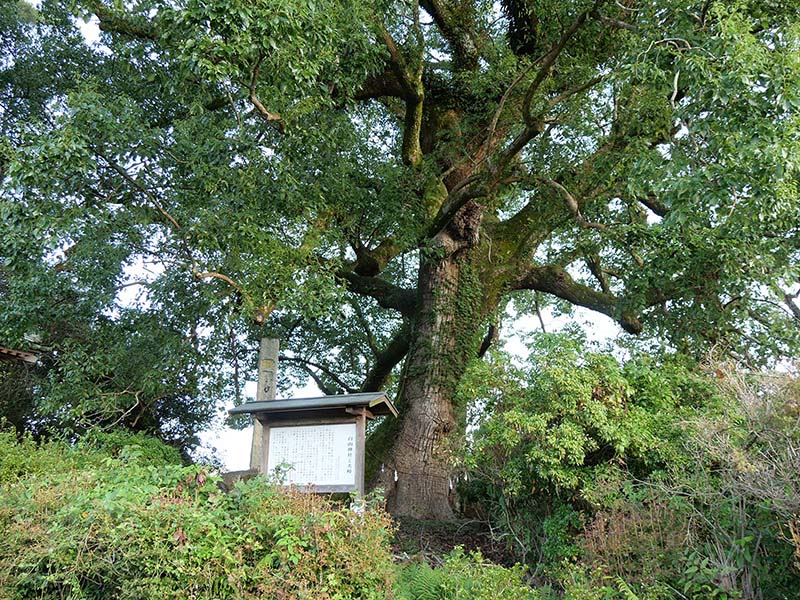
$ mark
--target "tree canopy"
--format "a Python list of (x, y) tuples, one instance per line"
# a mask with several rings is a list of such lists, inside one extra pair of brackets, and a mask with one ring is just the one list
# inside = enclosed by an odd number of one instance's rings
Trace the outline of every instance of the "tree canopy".
[[(0, 337), (10, 345), (35, 337), (47, 350), (48, 370), (28, 397), (29, 422), (112, 423), (153, 430), (185, 443), (221, 401), (237, 395), (253, 364), (254, 341), (267, 331), (283, 340), (284, 387), (312, 376), (325, 392), (394, 388), (404, 417), (374, 443), (393, 510), (421, 516), (450, 515), (447, 440), (464, 425), (452, 398), (468, 362), (494, 343), (505, 305), (513, 299), (518, 313), (540, 311), (547, 303), (585, 307), (614, 319), (622, 329), (699, 355), (713, 346), (752, 362), (788, 355), (799, 340), (800, 8), (772, 0), (520, 1), (210, 0), (102, 2), (45, 0), (35, 9), (23, 1), (3, 3), (0, 14), (0, 168), (2, 204)], [(89, 43), (82, 33), (81, 20), (99, 25), (100, 40)]]

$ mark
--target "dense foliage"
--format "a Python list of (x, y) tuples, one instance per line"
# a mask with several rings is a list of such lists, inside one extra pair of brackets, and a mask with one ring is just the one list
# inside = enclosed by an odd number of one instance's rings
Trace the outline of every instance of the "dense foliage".
[(394, 579), (394, 567), (388, 547), (392, 526), (386, 514), (377, 508), (356, 511), (336, 507), (319, 496), (281, 492), (261, 479), (238, 485), (230, 494), (221, 493), (216, 480), (200, 467), (182, 467), (176, 452), (153, 439), (124, 436), (96, 436), (74, 446), (53, 442), (39, 446), (27, 439), (19, 444), (12, 433), (0, 432), (0, 528), (4, 532), (0, 552), (0, 594), (4, 598), (142, 599), (185, 598), (287, 598), (383, 599)]
[(462, 395), (481, 398), (463, 480), (465, 509), (492, 521), (517, 557), (529, 564), (538, 577), (558, 583), (568, 598), (706, 599), (713, 598), (779, 599), (792, 597), (800, 582), (798, 515), (800, 508), (800, 428), (798, 424), (798, 380), (788, 375), (742, 374), (723, 366), (700, 374), (675, 357), (638, 357), (621, 364), (609, 355), (594, 353), (565, 337), (546, 337), (532, 348), (529, 361), (519, 366), (498, 353), (490, 362), (476, 362), (463, 382)]
[(462, 548), (458, 547), (445, 557), (439, 568), (433, 568), (427, 563), (423, 561), (407, 565), (400, 571), (396, 587), (396, 600), (448, 600), (455, 599), (494, 600), (501, 598), (505, 600), (544, 600), (549, 596), (543, 596), (526, 583), (525, 568), (521, 565), (516, 565), (510, 569), (485, 561), (479, 552), (467, 555)]
[(514, 598), (536, 600), (779, 600), (792, 597), (800, 581), (800, 442), (798, 380), (790, 375), (742, 373), (723, 365), (699, 372), (675, 357), (639, 357), (622, 363), (568, 338), (546, 336), (531, 348), (531, 362), (521, 364), (496, 352), (488, 362), (475, 361), (460, 393), (481, 400), (467, 407), (473, 424), (469, 436), (470, 451), (461, 463), (464, 513), (490, 522), (495, 535), (524, 566), (505, 568), (457, 548), (441, 560), (424, 552), (396, 566), (389, 547), (394, 526), (383, 511), (373, 506), (360, 513), (317, 497), (281, 492), (258, 479), (239, 485), (226, 495), (203, 468), (181, 466), (179, 452), (149, 437), (91, 432), (76, 443), (19, 441), (11, 430), (0, 434), (0, 526), (5, 534), (0, 556), (0, 594), (9, 598), (184, 598), (188, 589), (197, 598), (394, 598), (405, 600), (468, 598)]
[(45, 0), (34, 7), (22, 0), (0, 5), (0, 296), (0, 342), (42, 351), (41, 369), (15, 398), (14, 415), (31, 429), (56, 424), (79, 433), (92, 425), (120, 425), (187, 445), (223, 400), (240, 400), (243, 381), (252, 375), (256, 340), (267, 332), (283, 339), (283, 387), (313, 377), (325, 392), (396, 388), (404, 417), (376, 451), (398, 481), (384, 480), (393, 508), (424, 516), (449, 516), (447, 458), (435, 451), (464, 428), (454, 417), (452, 397), (468, 361), (494, 341), (500, 315), (511, 297), (529, 314), (551, 303), (582, 306), (612, 318), (624, 331), (662, 338), (695, 356), (714, 346), (741, 358), (763, 362), (794, 351), (798, 341), (798, 151), (800, 123), (799, 9), (794, 2), (677, 0), (407, 1), (198, 0)]
[(9, 599), (153, 599), (243, 599), (247, 598), (345, 600), (395, 598), (405, 600), (465, 598), (479, 600), (540, 598), (527, 584), (523, 566), (507, 569), (457, 548), (435, 570), (422, 561), (395, 566), (389, 545), (394, 526), (380, 507), (368, 506), (354, 510), (330, 502), (318, 496), (281, 491), (259, 479), (237, 484), (229, 493), (221, 492), (216, 479), (199, 467), (181, 467), (177, 451), (150, 437), (92, 433), (73, 445), (56, 442), (38, 444), (27, 438), (18, 441), (12, 432), (0, 432), (0, 527), (4, 533), (0, 554), (0, 596)]

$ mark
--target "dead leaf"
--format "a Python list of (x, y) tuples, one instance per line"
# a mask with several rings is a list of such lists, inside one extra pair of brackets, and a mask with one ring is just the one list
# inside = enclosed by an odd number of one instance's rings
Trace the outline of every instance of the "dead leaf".
[(178, 528), (173, 535), (174, 540), (176, 541), (179, 547), (183, 547), (187, 540), (188, 539), (182, 528)]

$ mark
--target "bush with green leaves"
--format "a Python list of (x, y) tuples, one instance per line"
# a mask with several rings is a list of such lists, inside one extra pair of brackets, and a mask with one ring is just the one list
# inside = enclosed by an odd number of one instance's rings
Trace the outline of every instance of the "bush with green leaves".
[(580, 342), (565, 336), (539, 336), (524, 364), (517, 364), (508, 356), (496, 352), (490, 361), (476, 361), (462, 383), (460, 394), (465, 398), (478, 398), (471, 416), (474, 431), (466, 461), (467, 481), (464, 487), (467, 504), (493, 519), (523, 561), (556, 565), (577, 555), (573, 532), (580, 531), (585, 515), (624, 498), (629, 477), (643, 478), (664, 470), (667, 465), (685, 464), (688, 459), (681, 446), (682, 429), (678, 424), (709, 408), (717, 401), (711, 385), (677, 361), (657, 362), (650, 358), (633, 359), (622, 365), (608, 354), (587, 351)]
[(522, 366), (500, 354), (487, 363), (476, 363), (462, 387), (463, 396), (478, 398), (480, 411), (473, 411), (473, 431), (465, 484), (466, 507), (493, 521), (510, 546), (540, 576), (555, 582), (569, 600), (665, 599), (776, 600), (792, 597), (800, 583), (798, 517), (800, 510), (800, 428), (797, 378), (743, 372), (723, 367), (701, 368), (675, 356), (658, 359), (636, 356), (622, 363), (607, 355), (590, 352), (574, 339), (541, 335)]
[(668, 465), (666, 469), (645, 479), (627, 478), (628, 493), (619, 501), (596, 512), (580, 535), (581, 564), (573, 567), (573, 589), (596, 590), (610, 582), (623, 581), (637, 597), (647, 600), (679, 599), (700, 600), (781, 600), (795, 596), (800, 582), (800, 570), (792, 558), (797, 556), (800, 538), (792, 533), (800, 507), (800, 429), (798, 419), (798, 379), (786, 374), (744, 372), (722, 365), (707, 370), (711, 372), (723, 409), (700, 414), (680, 424), (684, 433), (680, 448), (689, 461)]
[(692, 457), (693, 469), (672, 471), (670, 477), (658, 490), (663, 494), (683, 498), (690, 504), (694, 524), (692, 542), (679, 585), (686, 596), (701, 598), (735, 598), (773, 600), (795, 597), (800, 586), (800, 567), (794, 559), (800, 555), (800, 539), (793, 528), (800, 513), (800, 382), (796, 373), (745, 372), (727, 365), (717, 365), (712, 371), (725, 401), (725, 413), (716, 415), (703, 415), (686, 426), (685, 451)]
[(525, 568), (520, 565), (509, 568), (487, 562), (479, 552), (465, 553), (462, 547), (456, 547), (445, 559), (441, 566), (433, 568), (426, 562), (418, 562), (405, 565), (401, 568), (395, 590), (397, 600), (541, 600), (546, 600), (555, 596), (546, 588), (535, 590), (525, 583)]
[(395, 573), (388, 545), (393, 525), (386, 514), (373, 506), (360, 512), (336, 506), (323, 497), (278, 490), (259, 478), (236, 486), (231, 494), (222, 493), (214, 480), (202, 467), (180, 465), (168, 449), (159, 452), (154, 443), (135, 436), (127, 446), (118, 435), (111, 441), (112, 451), (104, 450), (100, 439), (69, 445), (53, 441), (39, 446), (28, 439), (18, 444), (12, 433), (1, 433), (0, 438), (0, 523), (4, 536), (0, 554), (0, 597), (12, 599), (42, 598), (63, 599), (265, 598), (382, 599), (390, 588)]

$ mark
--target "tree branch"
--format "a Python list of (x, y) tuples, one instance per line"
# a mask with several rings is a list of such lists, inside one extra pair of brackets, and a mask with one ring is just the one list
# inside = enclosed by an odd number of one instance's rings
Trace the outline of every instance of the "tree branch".
[(230, 286), (237, 291), (242, 292), (242, 287), (238, 284), (228, 276), (221, 273), (216, 272), (212, 271), (204, 272), (199, 272), (195, 269), (192, 273), (195, 278), (199, 280), (208, 279), (218, 279), (225, 282)]
[(653, 194), (647, 194), (646, 196), (637, 198), (638, 201), (658, 216), (665, 217), (669, 211), (668, 207)]
[[(93, 146), (94, 153), (105, 161), (107, 165), (147, 198), (167, 220), (175, 230), (182, 249), (187, 259), (191, 264), (191, 272), (194, 277), (201, 281), (205, 279), (217, 279), (223, 281), (235, 290), (248, 297), (243, 288), (227, 275), (214, 271), (200, 272), (195, 259), (187, 241), (182, 235), (181, 226), (174, 217), (164, 209), (157, 196), (129, 174), (127, 170), (114, 160), (108, 157), (97, 148)], [(272, 303), (259, 307), (256, 314), (256, 320), (263, 322), (275, 308), (275, 304)]]
[[(364, 100), (377, 99), (387, 97), (404, 98), (404, 92), (403, 87), (395, 71), (391, 68), (387, 68), (384, 72), (379, 75), (368, 77), (361, 86), (354, 96), (358, 100)], [(338, 95), (334, 90), (334, 96)]]
[[(567, 90), (549, 101), (547, 109), (535, 118), (526, 117), (527, 126), (510, 144), (502, 154), (500, 164), (494, 167), (496, 171), (500, 171), (515, 156), (535, 137), (544, 131), (545, 115), (547, 111), (570, 97), (587, 90), (603, 80), (605, 76), (598, 76), (588, 81)], [(486, 143), (485, 156), (488, 161), (490, 155), (490, 151), (499, 118), (511, 92), (532, 68), (549, 57), (551, 53), (546, 53), (534, 61), (524, 70), (520, 74), (507, 89), (501, 98), (498, 108), (493, 117)]]
[(532, 193), (523, 207), (507, 219), (497, 224), (491, 233), (492, 244), (506, 253), (509, 260), (513, 259), (514, 263), (522, 266), (523, 270), (528, 268), (533, 251), (554, 230), (569, 222), (572, 218), (567, 216), (563, 210), (561, 202), (552, 201), (552, 195), (546, 195), (541, 192), (541, 188), (536, 188), (536, 192)]
[(523, 103), (523, 118), (528, 125), (533, 124), (537, 119), (531, 115), (531, 105), (534, 97), (540, 86), (549, 75), (552, 67), (558, 57), (565, 48), (567, 43), (571, 38), (582, 26), (593, 12), (597, 11), (600, 6), (607, 0), (596, 0), (592, 8), (579, 14), (567, 30), (562, 35), (546, 54), (534, 80), (528, 88)]
[(574, 280), (564, 268), (556, 266), (531, 266), (524, 275), (513, 284), (512, 289), (529, 289), (549, 293), (576, 305), (585, 307), (608, 316), (617, 321), (624, 330), (630, 333), (639, 333), (642, 329), (642, 325), (638, 317), (622, 309), (619, 299), (612, 295), (595, 290)]
[[(552, 180), (526, 175), (519, 179), (525, 189), (533, 192), (526, 204), (513, 215), (497, 224), (491, 236), (497, 247), (504, 247), (507, 254), (516, 254), (523, 269), (527, 269), (533, 250), (549, 235), (558, 228), (569, 224), (570, 220), (575, 218), (574, 207), (597, 196), (601, 190), (597, 188), (589, 191), (583, 198), (577, 199), (561, 185)], [(595, 162), (612, 151), (618, 148), (618, 140), (610, 138), (574, 169), (565, 174), (566, 179), (590, 182), (595, 169)], [(546, 183), (558, 193), (558, 203), (549, 199), (554, 195), (542, 193), (542, 183)], [(603, 224), (588, 224), (584, 219), (584, 226), (600, 229)], [(565, 203), (569, 209), (569, 219), (563, 209)]]
[[(476, 174), (466, 179), (456, 188), (450, 191), (435, 220), (428, 231), (429, 237), (439, 232), (468, 201), (484, 196), (509, 165), (532, 139), (545, 131), (546, 126), (544, 114), (540, 115), (535, 118), (530, 117), (530, 97), (549, 73), (549, 69), (569, 39), (588, 17), (588, 13), (582, 13), (553, 48), (541, 57), (535, 60), (531, 66), (542, 63), (537, 77), (542, 79), (533, 83), (526, 93), (526, 100), (523, 106), (526, 125), (523, 129), (498, 156), (496, 161), (493, 165), (489, 157), (489, 152), (499, 119), (500, 114), (509, 94), (519, 81), (521, 76), (517, 78), (505, 92), (490, 125), (489, 134), (485, 144), (485, 156), (489, 165), (488, 172), (483, 176)], [(582, 92), (601, 81), (603, 77), (599, 76), (564, 92), (552, 100), (548, 107), (554, 106), (571, 96)], [(595, 0), (595, 9), (606, 0)]]
[(159, 200), (154, 194), (135, 179), (120, 165), (114, 160), (108, 157), (97, 148), (93, 147), (94, 152), (105, 161), (107, 165), (121, 176), (146, 197), (147, 197), (156, 208), (176, 230), (180, 230), (181, 228), (178, 222), (164, 209)]
[(639, 28), (627, 22), (622, 20), (604, 16), (597, 10), (592, 12), (591, 16), (599, 20), (603, 23), (611, 27), (635, 32), (639, 32)]
[(361, 327), (364, 332), (368, 346), (373, 355), (376, 356), (380, 353), (373, 333), (368, 321), (357, 299), (351, 296), (351, 304), (357, 317)]
[(496, 343), (499, 338), (500, 328), (494, 324), (490, 324), (486, 334), (483, 339), (477, 354), (478, 358), (482, 358), (488, 351), (494, 343)]
[(411, 326), (408, 322), (404, 322), (401, 328), (384, 350), (384, 351), (377, 355), (375, 363), (370, 371), (365, 378), (359, 390), (362, 392), (379, 391), (384, 388), (393, 369), (406, 355), (410, 348), (410, 330)]
[(476, 36), (474, 31), (475, 25), (471, 13), (471, 3), (459, 3), (455, 6), (451, 6), (454, 2), (445, 0), (421, 0), (419, 4), (433, 18), (434, 22), (444, 38), (450, 45), (453, 52), (455, 65), (457, 70), (472, 70), (478, 65), (479, 53), (475, 40)]
[(368, 277), (360, 275), (352, 271), (338, 271), (337, 276), (345, 281), (348, 290), (359, 295), (371, 297), (376, 300), (381, 307), (395, 310), (406, 316), (413, 316), (417, 307), (417, 291), (396, 286), (378, 277)]
[(486, 145), (484, 153), (487, 160), (490, 157), (491, 149), (495, 135), (500, 116), (513, 90), (522, 80), (544, 57), (544, 55), (532, 63), (519, 74), (506, 90), (501, 98), (489, 128), (489, 133), (486, 140)]
[(265, 57), (265, 54), (260, 54), (253, 69), (251, 80), (248, 89), (250, 102), (252, 103), (261, 117), (268, 122), (282, 122), (281, 114), (268, 111), (256, 95), (255, 90), (260, 71), (260, 67)]
[(405, 98), (417, 99), (417, 78), (413, 76), (405, 59), (399, 50), (395, 41), (386, 28), (382, 25), (381, 30), (381, 38), (389, 53), (391, 70), (397, 77), (403, 92)]
[(787, 292), (783, 292), (783, 299), (786, 305), (793, 315), (796, 320), (800, 321), (800, 308), (796, 301), (800, 293), (795, 294), (791, 294)]
[(549, 101), (548, 102), (548, 110), (556, 106), (562, 102), (573, 96), (581, 93), (596, 85), (605, 79), (606, 75), (599, 75), (583, 83), (566, 90)]
[(91, 0), (88, 5), (90, 9), (97, 17), (99, 21), (99, 28), (104, 31), (122, 34), (134, 38), (155, 41), (159, 39), (158, 31), (156, 27), (142, 18), (138, 19), (128, 18), (121, 16), (115, 11), (107, 7), (102, 2), (95, 0)]
[(488, 188), (482, 184), (482, 177), (478, 175), (474, 175), (469, 177), (456, 187), (450, 191), (441, 206), (433, 222), (427, 229), (426, 234), (427, 238), (432, 238), (448, 225), (456, 214), (471, 200), (485, 196), (488, 192)]
[(421, 65), (413, 72), (399, 50), (394, 40), (386, 28), (382, 26), (381, 31), (382, 39), (390, 55), (390, 66), (398, 78), (402, 89), (405, 102), (405, 109), (404, 128), (402, 144), (402, 160), (407, 164), (416, 166), (422, 161), (422, 153), (420, 139), (422, 123), (424, 91), (422, 83), (422, 69)]
[(358, 245), (353, 248), (356, 254), (356, 261), (350, 265), (352, 270), (356, 273), (363, 276), (374, 276), (380, 274), (391, 259), (401, 252), (401, 247), (397, 244), (393, 238), (386, 238), (379, 243), (374, 249), (370, 250), (362, 245)]
[(347, 393), (355, 393), (357, 390), (349, 386), (327, 367), (315, 362), (297, 357), (292, 356), (288, 356), (281, 354), (278, 360), (297, 364), (307, 372), (314, 380), (323, 392), (327, 395), (331, 395), (335, 392), (322, 381), (318, 374), (312, 369), (317, 369), (329, 378), (343, 391)]
[(534, 295), (534, 307), (540, 326), (542, 333), (547, 333), (540, 306), (539, 299), (539, 292), (535, 290)]
[(566, 206), (572, 214), (581, 227), (595, 229), (601, 231), (607, 231), (607, 227), (600, 223), (596, 223), (588, 222), (583, 216), (580, 211), (580, 202), (561, 184), (556, 181), (549, 179), (540, 179), (538, 180), (548, 185), (557, 191), (563, 198)]
[(588, 268), (600, 285), (601, 288), (604, 293), (609, 294), (610, 292), (610, 288), (608, 280), (604, 271), (602, 265), (599, 255), (594, 254), (585, 257), (585, 262)]

